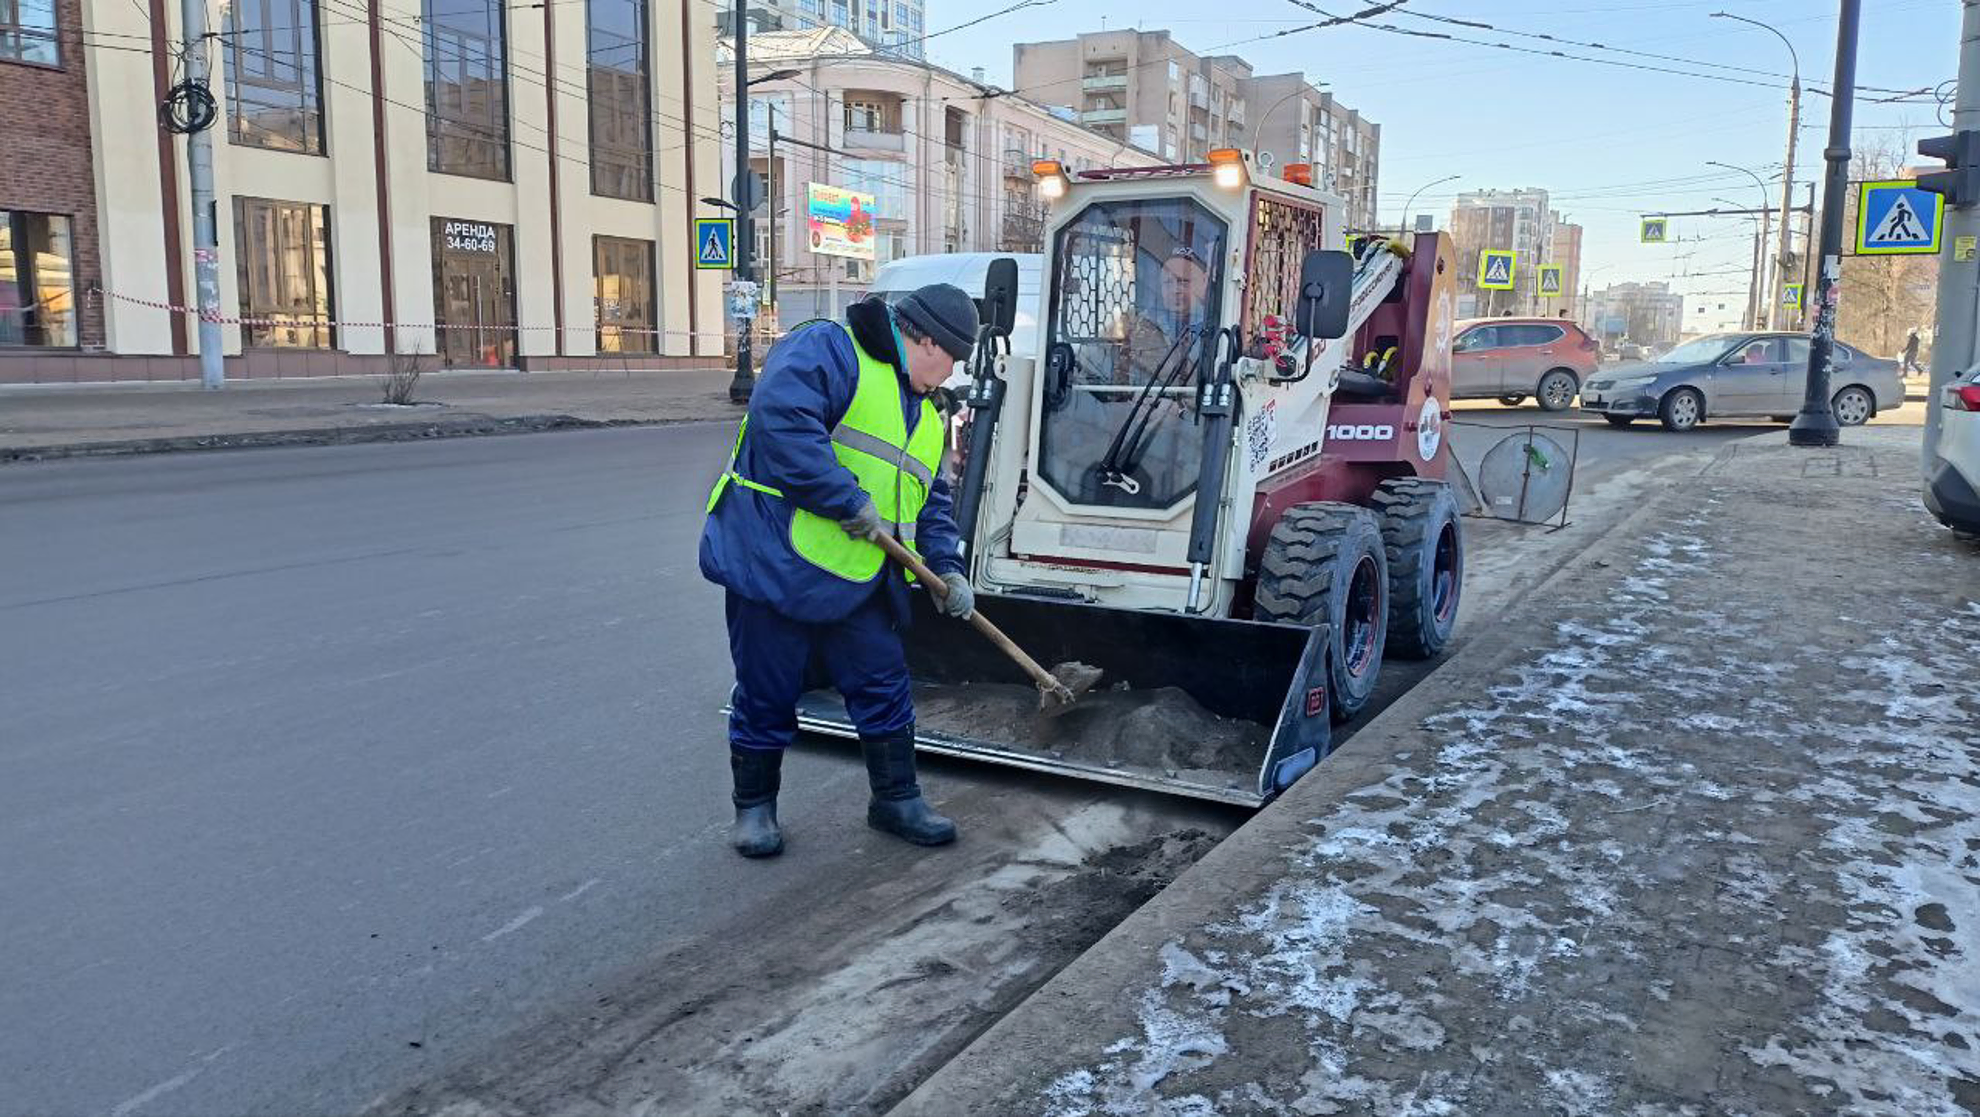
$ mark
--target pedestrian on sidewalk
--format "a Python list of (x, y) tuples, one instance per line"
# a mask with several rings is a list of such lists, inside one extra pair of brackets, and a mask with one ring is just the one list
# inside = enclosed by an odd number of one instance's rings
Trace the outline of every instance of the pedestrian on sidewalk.
[(699, 556), (703, 575), (726, 588), (727, 623), (736, 676), (729, 730), (735, 821), (730, 841), (746, 857), (771, 857), (784, 847), (775, 808), (784, 751), (792, 741), (808, 662), (821, 661), (857, 728), (871, 784), (868, 825), (921, 845), (953, 842), (957, 827), (927, 805), (916, 782), (914, 716), (900, 630), (909, 622), (909, 578), (873, 540), (885, 531), (919, 553), (948, 589), (939, 608), (950, 617), (967, 618), (973, 608), (947, 481), (941, 472), (945, 422), (928, 397), (973, 350), (978, 328), (977, 306), (959, 287), (936, 283), (915, 291), (893, 308), (873, 298), (849, 306), (844, 323), (817, 321), (797, 328), (768, 354), (729, 463), (710, 496)]
[(1901, 375), (1920, 375), (1923, 371), (1919, 364), (1920, 336), (1917, 328), (1913, 327), (1908, 332), (1901, 358)]

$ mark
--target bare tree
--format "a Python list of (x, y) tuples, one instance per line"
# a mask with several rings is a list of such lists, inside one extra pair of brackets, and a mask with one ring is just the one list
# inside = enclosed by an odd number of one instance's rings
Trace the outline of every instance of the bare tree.
[[(1938, 265), (1937, 257), (1928, 255), (1844, 256), (1837, 326), (1840, 338), (1880, 356), (1891, 357), (1902, 351), (1908, 331), (1918, 328), (1925, 337), (1934, 318)], [(1879, 133), (1882, 139), (1866, 140), (1859, 134), (1850, 174), (1853, 182), (1907, 178), (1908, 153), (1914, 149), (1909, 131)], [(1845, 225), (1851, 240), (1856, 226), (1856, 193), (1853, 189), (1846, 200)]]

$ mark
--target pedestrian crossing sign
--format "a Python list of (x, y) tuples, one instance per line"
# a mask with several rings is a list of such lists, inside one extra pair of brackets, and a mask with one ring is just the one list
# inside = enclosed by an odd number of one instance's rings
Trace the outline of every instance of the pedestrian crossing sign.
[(1511, 250), (1486, 249), (1481, 251), (1476, 286), (1481, 289), (1496, 290), (1513, 290), (1517, 255)]
[(1667, 237), (1667, 219), (1662, 217), (1646, 217), (1641, 219), (1640, 228), (1640, 243), (1666, 243)]
[(1780, 304), (1783, 309), (1799, 309), (1802, 305), (1804, 284), (1800, 283), (1785, 283), (1783, 287)]
[(1855, 253), (1863, 255), (1907, 254), (1935, 254), (1939, 251), (1943, 212), (1943, 197), (1919, 188), (1914, 180), (1862, 182), (1858, 187)]
[(730, 218), (696, 218), (695, 223), (695, 269), (700, 270), (730, 270), (734, 268), (733, 247), (734, 220)]
[(1563, 294), (1562, 265), (1556, 264), (1544, 264), (1539, 266), (1538, 277), (1538, 293), (1542, 298), (1559, 297)]

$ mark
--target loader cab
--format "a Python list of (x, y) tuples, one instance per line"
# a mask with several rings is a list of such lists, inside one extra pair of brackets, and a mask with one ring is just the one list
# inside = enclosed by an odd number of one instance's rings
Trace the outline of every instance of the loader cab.
[(1216, 360), (1230, 235), (1228, 222), (1195, 198), (1183, 193), (1165, 197), (1096, 197), (1052, 234), (1043, 393), (1038, 422), (1038, 477), (1068, 504), (1143, 513), (1167, 513), (1188, 498), (1197, 485), (1202, 441), (1194, 420), (1196, 387)]

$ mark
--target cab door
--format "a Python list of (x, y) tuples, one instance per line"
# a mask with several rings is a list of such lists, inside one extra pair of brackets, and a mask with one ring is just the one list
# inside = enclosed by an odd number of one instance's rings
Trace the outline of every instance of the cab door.
[(1459, 335), (1452, 344), (1452, 395), (1464, 398), (1491, 398), (1503, 394), (1503, 359), (1500, 345), (1500, 334), (1504, 327), (1489, 325), (1471, 327)]

